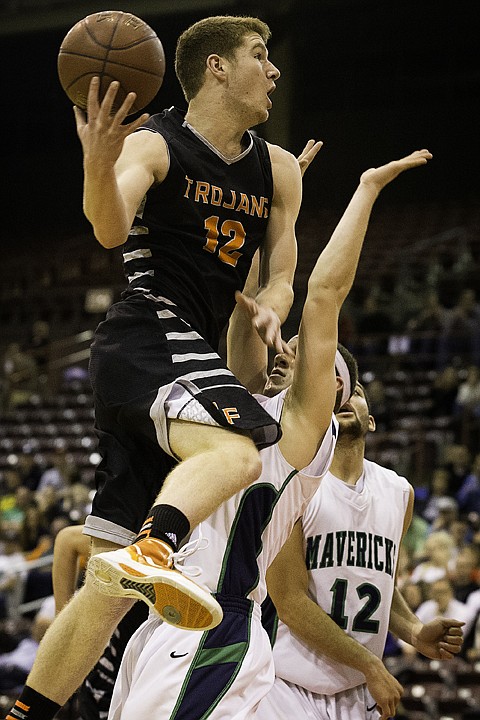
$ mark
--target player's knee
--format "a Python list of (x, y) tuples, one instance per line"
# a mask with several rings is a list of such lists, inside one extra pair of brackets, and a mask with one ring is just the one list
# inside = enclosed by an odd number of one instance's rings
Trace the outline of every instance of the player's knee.
[(245, 486), (257, 480), (261, 473), (262, 465), (259, 452), (253, 442), (238, 444), (229, 455), (230, 462), (241, 471), (241, 473), (245, 480), (244, 484)]

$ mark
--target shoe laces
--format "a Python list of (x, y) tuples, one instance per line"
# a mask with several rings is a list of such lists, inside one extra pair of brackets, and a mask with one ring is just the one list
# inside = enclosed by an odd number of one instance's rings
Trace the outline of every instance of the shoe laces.
[(191, 565), (184, 565), (187, 558), (197, 551), (206, 549), (209, 544), (208, 538), (204, 537), (201, 530), (199, 525), (199, 537), (186, 543), (176, 552), (170, 553), (169, 559), (171, 560), (175, 569), (183, 573), (184, 575), (194, 577), (200, 575), (202, 571), (202, 567)]

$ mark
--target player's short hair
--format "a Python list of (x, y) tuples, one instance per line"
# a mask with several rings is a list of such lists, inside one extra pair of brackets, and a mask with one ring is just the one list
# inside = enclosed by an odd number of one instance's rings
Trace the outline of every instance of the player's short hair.
[[(351, 389), (350, 396), (352, 395), (355, 389), (358, 379), (358, 368), (357, 361), (348, 349), (339, 342), (337, 345), (337, 350), (340, 354), (344, 360), (347, 367), (350, 378), (350, 387)], [(335, 413), (339, 408), (335, 407)]]
[(257, 32), (266, 44), (272, 34), (268, 26), (258, 18), (245, 16), (225, 16), (214, 16), (203, 19), (193, 24), (182, 33), (177, 42), (175, 58), (175, 70), (187, 102), (194, 98), (204, 83), (207, 57), (214, 53), (231, 60), (237, 48), (242, 45), (245, 35)]

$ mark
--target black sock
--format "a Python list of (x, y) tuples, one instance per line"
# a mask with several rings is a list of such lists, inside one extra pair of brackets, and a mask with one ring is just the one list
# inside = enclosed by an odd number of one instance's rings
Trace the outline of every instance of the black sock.
[(20, 697), (17, 699), (6, 720), (51, 720), (55, 715), (61, 706), (46, 697), (40, 693), (25, 685)]
[(178, 551), (178, 546), (181, 541), (190, 532), (190, 524), (186, 516), (179, 510), (173, 506), (164, 504), (159, 504), (152, 507), (148, 517), (141, 529), (135, 541), (136, 542), (147, 537), (151, 537), (161, 539), (171, 546), (174, 551)]

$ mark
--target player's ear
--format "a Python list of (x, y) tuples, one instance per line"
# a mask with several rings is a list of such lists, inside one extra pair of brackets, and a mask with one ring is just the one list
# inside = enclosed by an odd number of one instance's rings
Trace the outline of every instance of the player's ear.
[(342, 397), (344, 384), (342, 378), (338, 376), (336, 376), (336, 394), (334, 412), (337, 412), (340, 408)]
[(376, 423), (374, 417), (371, 415), (369, 415), (368, 428), (369, 432), (375, 432), (376, 428)]
[(216, 77), (222, 80), (225, 75), (226, 64), (224, 58), (217, 54), (212, 54), (207, 57), (206, 64), (207, 69)]

